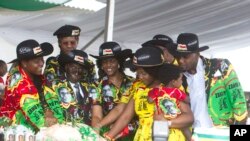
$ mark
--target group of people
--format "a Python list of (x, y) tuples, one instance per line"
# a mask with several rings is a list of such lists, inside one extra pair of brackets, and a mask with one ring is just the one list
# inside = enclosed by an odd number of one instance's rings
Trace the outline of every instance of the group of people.
[[(49, 55), (53, 52), (53, 46), (47, 42), (39, 44), (36, 40), (31, 39), (23, 41), (17, 45), (16, 52), (17, 58), (10, 62), (13, 66), (9, 69), (3, 98), (0, 109), (0, 118), (9, 118), (12, 124), (21, 124), (38, 133), (41, 127), (48, 127), (57, 123), (61, 124), (67, 122), (86, 124), (90, 126), (99, 134), (109, 140), (132, 141), (152, 141), (152, 129), (154, 121), (166, 121), (170, 130), (168, 138), (169, 141), (180, 141), (191, 140), (192, 133), (192, 129), (200, 127), (210, 128), (213, 127), (227, 127), (233, 124), (245, 124), (247, 117), (247, 108), (246, 101), (243, 90), (231, 63), (226, 59), (209, 59), (200, 55), (200, 52), (209, 48), (206, 46), (200, 48), (197, 34), (190, 33), (182, 33), (178, 36), (176, 44), (169, 36), (159, 34), (154, 36), (152, 40), (147, 41), (140, 46), (134, 54), (131, 49), (124, 49), (116, 42), (105, 42), (99, 46), (99, 55), (89, 55), (96, 59), (96, 63), (90, 60), (87, 53), (77, 49), (81, 28), (71, 25), (65, 25), (56, 30), (53, 35), (58, 37), (58, 44), (60, 51), (59, 55), (55, 57), (51, 57), (44, 61), (43, 57)], [(136, 78), (127, 75), (124, 70), (127, 67), (136, 72)], [(95, 63), (98, 69), (98, 80), (96, 74)]]

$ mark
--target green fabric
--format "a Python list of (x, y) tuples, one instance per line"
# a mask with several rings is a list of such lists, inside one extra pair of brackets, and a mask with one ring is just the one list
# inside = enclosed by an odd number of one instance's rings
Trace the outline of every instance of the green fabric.
[(55, 7), (68, 1), (70, 0), (63, 0), (63, 2), (55, 4), (56, 3), (51, 4), (53, 3), (41, 2), (42, 0), (38, 1), (40, 0), (0, 0), (0, 7), (16, 10), (25, 11), (35, 11), (42, 10)]
[(43, 127), (45, 122), (44, 116), (44, 112), (41, 105), (40, 104), (39, 100), (35, 98), (31, 97), (27, 98), (26, 97), (25, 101), (22, 106), (23, 111), (19, 110), (17, 111), (15, 115), (16, 117), (16, 123), (19, 124), (23, 125), (33, 130), (35, 130), (31, 124), (27, 121), (25, 115), (24, 117), (23, 112), (25, 113), (29, 118), (31, 122), (39, 128), (39, 127)]
[[(231, 124), (237, 124), (237, 123), (242, 121), (243, 120), (247, 117), (247, 106), (245, 96), (242, 88), (236, 73), (231, 63), (226, 59), (210, 59), (202, 58), (203, 62), (205, 66), (206, 91), (206, 93), (210, 95), (207, 95), (209, 114), (212, 119), (214, 126), (228, 126)], [(207, 76), (210, 76), (210, 82), (208, 81)]]
[(47, 87), (44, 88), (44, 93), (47, 104), (48, 102), (49, 107), (53, 112), (54, 117), (57, 118), (59, 123), (63, 123), (64, 120), (63, 111), (62, 107), (61, 107), (58, 95), (52, 90)]
[(212, 135), (202, 134), (198, 134), (197, 133), (198, 137), (205, 139), (203, 138), (209, 139), (222, 140), (228, 141), (229, 140), (229, 136), (217, 135)]

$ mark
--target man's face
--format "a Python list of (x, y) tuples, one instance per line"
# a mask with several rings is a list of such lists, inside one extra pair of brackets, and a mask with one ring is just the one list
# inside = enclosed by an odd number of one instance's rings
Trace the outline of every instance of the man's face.
[(80, 80), (84, 74), (85, 73), (87, 73), (87, 70), (84, 69), (83, 66), (80, 65), (76, 63), (69, 63), (65, 65), (66, 74), (67, 78), (70, 82), (75, 83), (79, 81), (80, 81)]
[(61, 37), (58, 42), (59, 44), (59, 46), (62, 52), (66, 54), (73, 50), (77, 48), (78, 42), (78, 38), (74, 36), (69, 36), (71, 37)]
[(113, 94), (109, 86), (110, 85), (105, 85), (107, 86), (104, 86), (102, 90), (103, 90), (103, 95), (106, 96), (110, 96), (110, 98)]
[(63, 102), (66, 103), (67, 103), (71, 102), (72, 98), (71, 94), (69, 92), (66, 88), (62, 88), (59, 93), (61, 97)]
[(196, 73), (196, 68), (198, 61), (199, 57), (199, 53), (191, 53), (187, 54), (176, 57), (179, 65), (184, 71), (190, 72), (195, 71)]
[(44, 62), (44, 61), (43, 57), (39, 57), (35, 58), (27, 60), (23, 60), (22, 62), (22, 66), (24, 70), (28, 73), (36, 75), (41, 75), (42, 73)]

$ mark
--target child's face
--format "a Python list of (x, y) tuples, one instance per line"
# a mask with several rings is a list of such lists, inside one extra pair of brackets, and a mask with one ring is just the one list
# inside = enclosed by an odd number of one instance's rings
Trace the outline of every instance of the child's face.
[(172, 81), (174, 87), (177, 88), (181, 87), (182, 83), (182, 79), (183, 75), (182, 72), (179, 77), (178, 78), (178, 79)]

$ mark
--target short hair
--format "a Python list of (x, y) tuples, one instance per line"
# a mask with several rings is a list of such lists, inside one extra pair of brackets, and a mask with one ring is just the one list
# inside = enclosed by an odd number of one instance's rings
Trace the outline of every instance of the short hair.
[(172, 64), (165, 64), (161, 66), (157, 74), (158, 74), (158, 77), (157, 77), (159, 81), (165, 85), (167, 85), (173, 80), (174, 80), (178, 79), (183, 71), (180, 67)]

